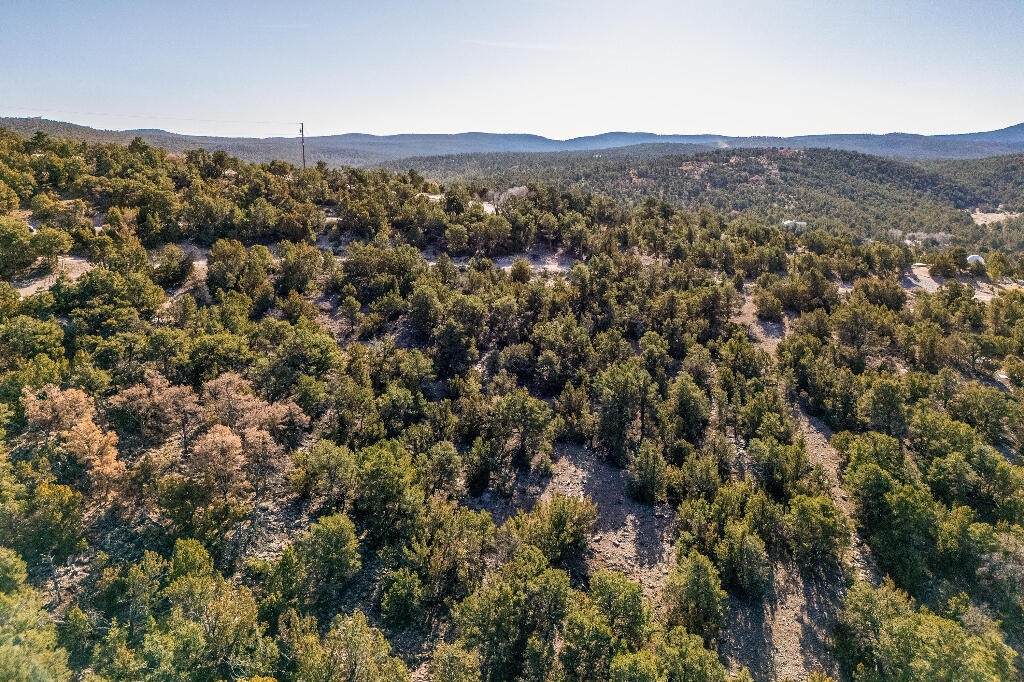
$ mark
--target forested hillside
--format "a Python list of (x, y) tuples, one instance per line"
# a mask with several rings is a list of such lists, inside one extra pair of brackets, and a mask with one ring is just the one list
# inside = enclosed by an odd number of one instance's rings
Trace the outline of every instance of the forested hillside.
[[(175, 157), (138, 139), (125, 146), (0, 135), (0, 618), (0, 680), (134, 680), (718, 682), (729, 679), (1018, 680), (1024, 632), (1024, 471), (1021, 462), (1024, 295), (1000, 279), (1021, 269), (1016, 254), (989, 253), (989, 268), (967, 265), (964, 251), (911, 252), (905, 245), (813, 230), (797, 235), (779, 229), (769, 208), (739, 216), (648, 199), (634, 203), (540, 183), (486, 204), (473, 186), (432, 184), (420, 173), (250, 163), (197, 149)], [(953, 185), (939, 193), (930, 173), (861, 157), (888, 186), (875, 208), (854, 210), (858, 200), (881, 191), (825, 152), (730, 152), (653, 164), (635, 183), (666, 182), (665, 198), (731, 209), (727, 199), (755, 206), (792, 184), (785, 201), (829, 213), (829, 226), (908, 229), (972, 198)], [(905, 269), (919, 257), (948, 280), (934, 293), (906, 284)], [(987, 302), (971, 288), (990, 277), (999, 287)], [(902, 219), (884, 208), (904, 200), (915, 209)], [(609, 194), (630, 195), (609, 173)]]
[(618, 154), (514, 155), (491, 154), (408, 159), (387, 164), (394, 169), (416, 167), (429, 177), (445, 181), (478, 180), (500, 189), (542, 180), (562, 187), (605, 194), (628, 203), (638, 203), (651, 196), (694, 209), (708, 205), (723, 213), (737, 212), (771, 224), (791, 220), (811, 223), (814, 228), (851, 229), (866, 236), (887, 236), (892, 229), (907, 233), (958, 233), (972, 224), (964, 209), (987, 203), (988, 184), (980, 177), (970, 188), (953, 178), (903, 162), (851, 152), (822, 149), (727, 149), (686, 155), (661, 155), (655, 146), (617, 150)]
[(1016, 154), (972, 160), (921, 161), (921, 166), (969, 190), (985, 200), (987, 208), (994, 210), (1000, 208), (1013, 212), (1024, 212), (1024, 154)]
[[(302, 151), (300, 140), (296, 137), (259, 138), (203, 136), (179, 134), (157, 129), (137, 130), (103, 130), (76, 124), (40, 118), (0, 118), (0, 127), (27, 137), (42, 132), (54, 138), (81, 140), (86, 142), (128, 144), (137, 137), (151, 145), (160, 147), (172, 153), (182, 153), (188, 150), (200, 148), (210, 152), (223, 151), (251, 162), (286, 161), (297, 165), (301, 163)], [(321, 161), (333, 167), (348, 165), (359, 166), (382, 162), (390, 156), (340, 144), (332, 144), (330, 139), (320, 141), (310, 137), (307, 141), (307, 158), (314, 163)], [(289, 130), (298, 130), (298, 123), (274, 125)]]
[[(307, 159), (314, 163), (322, 161), (333, 167), (346, 165), (365, 166), (418, 156), (497, 153), (513, 154), (597, 151), (642, 146), (660, 147), (659, 155), (673, 153), (670, 147), (693, 147), (708, 150), (720, 147), (739, 149), (783, 147), (798, 149), (823, 148), (845, 150), (902, 159), (971, 159), (1024, 152), (1024, 128), (1024, 123), (988, 132), (944, 135), (924, 135), (904, 133), (879, 134), (831, 134), (784, 137), (758, 136), (739, 137), (716, 134), (659, 134), (640, 132), (609, 132), (566, 139), (554, 139), (535, 134), (467, 132), (452, 134), (404, 134), (382, 135), (351, 133), (319, 135), (307, 128), (305, 142)], [(39, 130), (54, 137), (71, 138), (95, 142), (128, 144), (137, 135), (149, 144), (177, 152), (200, 147), (209, 151), (222, 150), (250, 162), (287, 161), (298, 164), (301, 158), (300, 140), (292, 131), (297, 132), (299, 124), (282, 122), (272, 125), (288, 132), (283, 136), (263, 137), (223, 137), (181, 134), (156, 129), (105, 130), (42, 118), (0, 117), (0, 126), (29, 137)]]

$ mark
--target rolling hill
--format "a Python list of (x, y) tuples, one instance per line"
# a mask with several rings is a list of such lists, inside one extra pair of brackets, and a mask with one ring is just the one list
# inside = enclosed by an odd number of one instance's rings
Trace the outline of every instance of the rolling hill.
[[(809, 135), (790, 137), (741, 137), (710, 134), (682, 135), (663, 135), (641, 132), (611, 132), (562, 140), (529, 134), (484, 133), (372, 135), (359, 133), (306, 137), (306, 157), (311, 162), (323, 161), (331, 166), (377, 164), (407, 157), (476, 153), (564, 152), (607, 149), (639, 145), (699, 145), (706, 149), (779, 147), (840, 149), (906, 159), (939, 159), (975, 158), (1024, 152), (1024, 123), (999, 130), (951, 135), (919, 135), (906, 133)], [(192, 148), (220, 149), (248, 161), (264, 162), (276, 159), (299, 162), (301, 155), (298, 138), (284, 137), (258, 138), (193, 136), (152, 129), (109, 131), (40, 118), (0, 118), (0, 126), (25, 135), (41, 130), (52, 136), (103, 142), (126, 143), (136, 136), (176, 153)]]
[[(1019, 211), (1024, 207), (1024, 153), (981, 158), (962, 158), (983, 151), (1024, 148), (1024, 124), (997, 131), (943, 136), (906, 135), (846, 135), (730, 138), (712, 135), (656, 135), (645, 133), (613, 133), (558, 141), (535, 135), (504, 135), (480, 133), (381, 136), (349, 134), (306, 138), (307, 162), (323, 161), (329, 166), (351, 165), (400, 171), (412, 168), (441, 183), (475, 181), (498, 189), (540, 181), (568, 189), (598, 192), (631, 204), (652, 197), (691, 207), (709, 206), (726, 213), (742, 213), (775, 223), (790, 219), (809, 223), (812, 227), (847, 228), (866, 236), (949, 233), (977, 240), (976, 229), (968, 213), (972, 209)], [(297, 164), (301, 157), (297, 140), (186, 136), (159, 130), (108, 131), (42, 119), (0, 119), (0, 125), (26, 136), (40, 129), (52, 137), (125, 144), (136, 136), (176, 153), (198, 147), (223, 150), (246, 160), (265, 162), (278, 157)], [(858, 147), (874, 154), (834, 147)], [(927, 158), (930, 153), (950, 158)]]
[[(660, 146), (646, 145), (599, 152), (568, 152), (548, 154), (486, 154), (409, 158), (385, 164), (395, 170), (414, 168), (429, 177), (444, 182), (476, 180), (500, 189), (541, 180), (563, 188), (601, 193), (631, 204), (653, 197), (694, 208), (709, 206), (726, 213), (739, 212), (773, 222), (789, 219), (808, 222), (814, 227), (848, 227), (868, 236), (880, 236), (895, 228), (905, 233), (958, 233), (973, 224), (966, 210), (991, 203), (989, 184), (997, 184), (998, 171), (972, 184), (965, 182), (974, 164), (985, 167), (982, 161), (948, 162), (933, 169), (898, 160), (841, 150), (825, 149), (721, 149), (707, 152), (696, 146), (667, 145), (673, 154), (661, 155)], [(1006, 183), (1019, 188), (1021, 183), (1011, 178)], [(954, 171), (962, 168), (963, 178)]]
[(922, 161), (920, 165), (966, 188), (984, 198), (986, 203), (981, 207), (993, 210), (1000, 208), (1012, 212), (1024, 212), (1024, 154), (1015, 154), (978, 159)]

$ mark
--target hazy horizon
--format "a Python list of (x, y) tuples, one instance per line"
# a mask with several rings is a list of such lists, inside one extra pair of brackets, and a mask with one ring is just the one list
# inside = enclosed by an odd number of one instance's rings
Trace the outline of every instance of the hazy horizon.
[(61, 2), (12, 2), (0, 31), (0, 56), (9, 67), (0, 72), (0, 113), (11, 116), (39, 116), (112, 130), (156, 128), (196, 136), (294, 137), (302, 120), (310, 137), (354, 132), (378, 135), (480, 132), (534, 134), (560, 140), (608, 132), (785, 136), (842, 133), (892, 133), (943, 134), (995, 130), (1024, 121), (1024, 55), (1016, 39), (1024, 25), (1024, 3), (992, 0), (965, 6), (952, 0), (826, 4), (803, 0), (777, 3), (748, 0), (726, 6), (647, 0), (631, 3), (528, 0), (483, 8), (462, 0), (422, 5), (404, 0), (369, 4), (314, 2), (292, 8), (265, 1), (209, 3)]
[[(782, 135), (755, 132), (737, 135), (721, 133), (716, 131), (686, 131), (656, 132), (648, 130), (604, 130), (565, 137), (553, 137), (526, 130), (509, 130), (505, 131), (469, 129), (452, 132), (438, 132), (421, 130), (374, 133), (358, 130), (324, 132), (311, 130), (306, 125), (306, 137), (329, 137), (345, 135), (367, 135), (377, 137), (387, 137), (403, 135), (430, 135), (445, 136), (478, 134), (493, 135), (534, 135), (556, 141), (565, 141), (608, 134), (654, 134), (662, 136), (686, 136), (717, 135), (736, 138), (755, 137), (781, 138), (838, 135), (886, 135), (890, 134), (943, 135), (988, 132), (1012, 127), (1024, 122), (1024, 113), (1020, 120), (993, 128), (956, 130), (932, 133), (922, 133), (912, 130), (895, 130), (883, 132), (870, 132), (851, 130), (820, 131)], [(197, 137), (226, 137), (244, 139), (300, 138), (298, 131), (294, 135), (278, 134), (260, 136), (243, 134), (225, 135), (194, 132), (164, 127), (142, 126), (112, 128), (60, 117), (60, 115), (6, 113), (0, 108), (0, 118), (35, 118), (88, 127), (107, 132), (157, 131), (174, 135)]]

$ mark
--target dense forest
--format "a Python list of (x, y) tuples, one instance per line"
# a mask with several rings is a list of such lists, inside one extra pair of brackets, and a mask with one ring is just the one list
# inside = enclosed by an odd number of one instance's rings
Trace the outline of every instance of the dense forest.
[(985, 199), (991, 208), (1002, 207), (1009, 212), (1024, 212), (1024, 154), (1013, 154), (966, 161), (951, 161), (945, 160), (921, 161), (919, 165), (941, 175)]
[[(790, 233), (708, 199), (699, 211), (651, 197), (633, 202), (539, 183), (487, 203), (479, 185), (435, 184), (418, 173), (252, 163), (198, 149), (173, 156), (138, 139), (125, 146), (0, 134), (0, 588), (0, 680), (206, 681), (673, 682), (779, 679), (788, 674), (811, 680), (1019, 680), (1024, 639), (1024, 430), (1024, 292), (1009, 289), (984, 302), (964, 282), (1018, 272), (1014, 254), (991, 254), (988, 272), (959, 249), (912, 253), (904, 243), (863, 240), (842, 230)], [(755, 203), (757, 167), (766, 186), (793, 181), (786, 153), (762, 150), (708, 171), (715, 197), (746, 185), (735, 201)], [(815, 609), (793, 650), (781, 650), (781, 579), (798, 584)], [(886, 200), (916, 198), (898, 230), (946, 210), (907, 173)], [(899, 279), (917, 257), (947, 278), (939, 291), (907, 293)], [(626, 516), (642, 522), (623, 562)], [(666, 183), (666, 198), (688, 203), (685, 184)], [(805, 178), (841, 184), (846, 175), (820, 175), (812, 162)], [(822, 195), (796, 185), (792, 195), (812, 206)], [(830, 443), (812, 443), (807, 423), (820, 424)], [(950, 184), (948, 202), (968, 201)], [(799, 152), (797, 161), (838, 154)]]
[(468, 154), (405, 159), (384, 165), (393, 170), (415, 167), (431, 178), (452, 182), (480, 182), (499, 191), (532, 182), (551, 183), (561, 188), (600, 193), (634, 205), (651, 196), (696, 210), (707, 205), (724, 214), (738, 213), (769, 224), (790, 220), (812, 223), (810, 227), (852, 232), (872, 238), (913, 237), (919, 241), (932, 233), (946, 234), (966, 245), (974, 244), (973, 222), (967, 214), (968, 209), (1019, 211), (1023, 184), (1021, 154), (974, 160), (921, 161), (919, 165), (855, 152), (826, 149), (723, 149), (707, 152), (693, 145), (642, 145), (611, 150), (549, 154)]

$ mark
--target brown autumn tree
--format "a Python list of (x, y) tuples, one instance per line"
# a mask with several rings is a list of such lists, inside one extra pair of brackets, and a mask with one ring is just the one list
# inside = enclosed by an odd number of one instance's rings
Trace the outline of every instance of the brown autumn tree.
[(137, 433), (145, 442), (154, 443), (175, 436), (183, 453), (188, 454), (191, 445), (203, 423), (203, 414), (198, 397), (191, 387), (171, 384), (164, 376), (154, 370), (147, 370), (144, 381), (121, 391), (109, 400), (110, 417), (125, 431)]
[(96, 412), (91, 398), (80, 389), (69, 389), (63, 390), (53, 384), (48, 384), (38, 391), (25, 387), (22, 393), (22, 402), (25, 412), (30, 439), (37, 445), (51, 445), (64, 433), (68, 431), (81, 419), (93, 420)]
[(246, 461), (243, 455), (242, 439), (227, 427), (218, 423), (196, 440), (188, 462), (190, 473), (194, 478), (207, 481), (222, 498), (225, 503), (234, 498), (239, 498), (248, 490), (249, 484), (244, 472)]
[(270, 403), (256, 395), (250, 383), (236, 373), (226, 373), (203, 384), (203, 403), (210, 415), (211, 420), (224, 424), (239, 434), (252, 429), (268, 431), (277, 442), (286, 447), (294, 447), (309, 424), (309, 419), (291, 399)]
[(145, 441), (154, 442), (165, 436), (155, 396), (171, 384), (161, 374), (152, 370), (147, 370), (144, 381), (120, 391), (108, 400), (108, 417), (114, 421), (122, 433), (134, 432)]
[(188, 455), (192, 444), (203, 424), (203, 411), (196, 394), (190, 387), (182, 385), (168, 387), (165, 391), (157, 395), (157, 405), (165, 424), (171, 433), (177, 438), (179, 446), (184, 454)]
[(202, 389), (203, 403), (215, 420), (233, 429), (239, 429), (255, 425), (251, 422), (261, 419), (258, 415), (268, 404), (255, 394), (250, 383), (238, 374), (228, 372), (204, 383)]
[(284, 450), (274, 439), (268, 431), (256, 428), (249, 428), (240, 432), (245, 463), (245, 472), (257, 493), (262, 492), (267, 486), (270, 479), (281, 467)]
[(124, 463), (118, 458), (117, 435), (101, 428), (95, 421), (97, 414), (92, 398), (78, 389), (61, 389), (55, 385), (50, 384), (35, 392), (27, 388), (23, 392), (22, 399), (31, 440), (38, 446), (52, 446), (57, 454), (86, 469), (94, 492), (105, 499), (122, 484), (125, 473)]
[(105, 501), (122, 485), (126, 471), (124, 463), (118, 458), (117, 444), (118, 440), (116, 433), (104, 431), (89, 418), (82, 418), (71, 429), (63, 434), (63, 450), (86, 466), (93, 492)]

